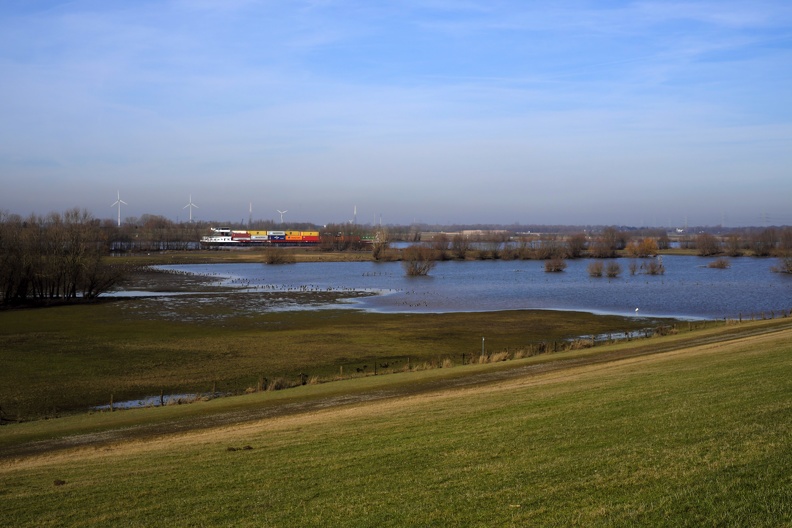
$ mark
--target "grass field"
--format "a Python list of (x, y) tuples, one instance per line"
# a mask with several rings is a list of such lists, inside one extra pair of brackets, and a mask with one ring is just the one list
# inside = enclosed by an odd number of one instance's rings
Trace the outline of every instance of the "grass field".
[(97, 304), (0, 311), (0, 408), (6, 418), (22, 420), (87, 410), (92, 406), (141, 398), (158, 394), (205, 393), (237, 393), (267, 385), (267, 381), (282, 377), (295, 383), (301, 373), (324, 380), (340, 376), (359, 375), (397, 371), (426, 362), (459, 364), (481, 353), (481, 338), (486, 336), (487, 353), (524, 350), (542, 343), (560, 342), (583, 334), (607, 334), (656, 325), (658, 321), (633, 318), (595, 316), (582, 313), (533, 311), (447, 314), (377, 314), (346, 310), (275, 312), (240, 308), (253, 298), (260, 300), (261, 295), (225, 293), (201, 297), (172, 299), (132, 299)]
[[(236, 425), (0, 461), (0, 493), (4, 524), (16, 526), (503, 526), (549, 525), (624, 526), (790, 526), (792, 519), (792, 333), (786, 320), (705, 331), (706, 336), (729, 335), (728, 339), (691, 347), (679, 335), (656, 339), (677, 350), (618, 361), (574, 367), (468, 387), (432, 391), (399, 398), (337, 406)], [(46, 429), (71, 420), (100, 420), (103, 413), (19, 425)], [(389, 377), (451, 375), (465, 369), (443, 369)], [(143, 419), (161, 412), (180, 413), (187, 407), (128, 412)], [(778, 331), (740, 338), (741, 331), (777, 325)], [(294, 395), (331, 390), (332, 384), (296, 388)], [(596, 353), (654, 344), (644, 341), (600, 348)], [(348, 385), (381, 383), (386, 377), (343, 381)], [(279, 393), (244, 397), (258, 405)], [(497, 365), (480, 365), (470, 369), (504, 368)], [(189, 407), (227, 404), (219, 400)]]

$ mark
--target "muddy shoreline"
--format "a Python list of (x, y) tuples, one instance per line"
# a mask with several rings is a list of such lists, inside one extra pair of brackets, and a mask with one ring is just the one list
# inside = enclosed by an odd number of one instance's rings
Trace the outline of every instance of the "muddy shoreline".
[[(120, 286), (123, 291), (136, 291), (158, 293), (176, 292), (180, 293), (189, 292), (201, 293), (216, 292), (234, 292), (235, 288), (218, 284), (219, 280), (215, 277), (206, 276), (182, 272), (158, 269), (150, 266), (140, 266), (126, 272)], [(111, 291), (108, 295), (112, 295)]]

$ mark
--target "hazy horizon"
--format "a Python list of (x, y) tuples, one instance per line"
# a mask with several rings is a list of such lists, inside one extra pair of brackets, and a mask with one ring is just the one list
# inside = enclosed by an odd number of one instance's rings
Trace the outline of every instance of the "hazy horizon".
[(195, 220), (246, 221), (252, 204), (252, 218), (279, 220), (278, 210), (287, 210), (285, 221), (325, 224), (350, 221), (356, 207), (358, 223), (491, 224), (677, 226), (792, 225), (792, 4), (782, 1), (622, 2), (413, 1), (363, 4), (347, 0), (312, 0), (271, 3), (253, 0), (185, 0), (125, 2), (42, 1), (0, 4), (0, 111), (1, 210), (24, 215), (85, 208), (98, 218), (114, 218), (117, 191), (125, 202), (122, 218), (151, 214), (185, 222), (191, 196)]

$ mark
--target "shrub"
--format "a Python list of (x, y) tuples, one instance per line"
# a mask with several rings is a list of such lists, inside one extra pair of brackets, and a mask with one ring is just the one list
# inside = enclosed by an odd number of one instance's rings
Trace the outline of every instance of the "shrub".
[(779, 261), (779, 265), (772, 268), (773, 272), (792, 274), (792, 255), (787, 255), (780, 257)]
[(726, 269), (730, 267), (730, 263), (727, 259), (721, 258), (720, 258), (716, 260), (709, 263), (708, 263), (707, 267), (709, 268), (722, 269)]
[(658, 245), (655, 239), (647, 237), (639, 241), (635, 240), (629, 242), (626, 248), (627, 254), (632, 257), (643, 258), (656, 255), (658, 251)]
[(566, 262), (562, 259), (558, 258), (555, 258), (545, 261), (545, 272), (561, 272), (565, 270), (567, 266)]
[(663, 275), (665, 271), (661, 256), (649, 262), (643, 263), (639, 266), (635, 261), (631, 262), (629, 267), (631, 275), (634, 275), (639, 272), (643, 274), (654, 275)]
[(295, 263), (296, 261), (294, 254), (282, 248), (268, 248), (264, 253), (264, 259), (266, 264), (271, 264), (275, 265), (280, 264)]
[(458, 259), (464, 260), (466, 258), (467, 252), (470, 247), (470, 241), (466, 236), (461, 234), (456, 234), (453, 238), (451, 242), (451, 249), (455, 257)]
[(713, 235), (708, 233), (702, 233), (697, 236), (695, 242), (698, 255), (705, 256), (715, 255), (721, 252), (721, 243), (719, 239)]
[(420, 245), (416, 245), (405, 248), (402, 252), (402, 264), (408, 276), (426, 276), (436, 264), (433, 252), (430, 248)]
[(603, 272), (604, 266), (601, 261), (592, 261), (588, 267), (588, 272), (591, 277), (603, 277)]
[(266, 388), (267, 391), (273, 391), (286, 389), (290, 388), (295, 385), (290, 382), (284, 378), (276, 378), (269, 382)]
[(590, 348), (594, 346), (594, 338), (590, 339), (576, 339), (570, 342), (567, 347), (570, 350), (580, 350)]
[(652, 261), (645, 265), (641, 266), (646, 274), (653, 275), (664, 275), (665, 269), (661, 259), (659, 258)]
[(606, 276), (609, 278), (616, 278), (621, 274), (622, 270), (620, 265), (616, 262), (610, 262), (606, 268)]
[(503, 361), (507, 361), (509, 358), (509, 353), (505, 351), (501, 351), (493, 354), (489, 357), (489, 362), (494, 363)]
[(373, 260), (382, 260), (389, 247), (389, 236), (386, 229), (381, 228), (376, 231), (374, 241), (372, 244), (372, 256)]

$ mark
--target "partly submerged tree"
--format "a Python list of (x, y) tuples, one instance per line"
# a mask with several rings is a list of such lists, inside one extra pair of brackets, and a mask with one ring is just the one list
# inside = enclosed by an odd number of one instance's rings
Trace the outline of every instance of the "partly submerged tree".
[(564, 259), (560, 258), (552, 258), (545, 261), (544, 267), (546, 272), (561, 272), (565, 270), (567, 266), (567, 264)]
[(772, 268), (772, 270), (776, 272), (783, 273), (792, 274), (792, 251), (788, 251), (783, 254), (779, 255), (779, 265)]
[(611, 261), (606, 267), (605, 273), (608, 278), (615, 278), (619, 276), (622, 271), (621, 266), (616, 262)]
[(407, 247), (402, 250), (402, 264), (408, 276), (425, 276), (433, 269), (436, 264), (434, 252), (431, 248), (418, 244)]
[(598, 260), (594, 260), (589, 263), (588, 268), (588, 272), (591, 277), (602, 277), (603, 275), (604, 265), (602, 261)]

